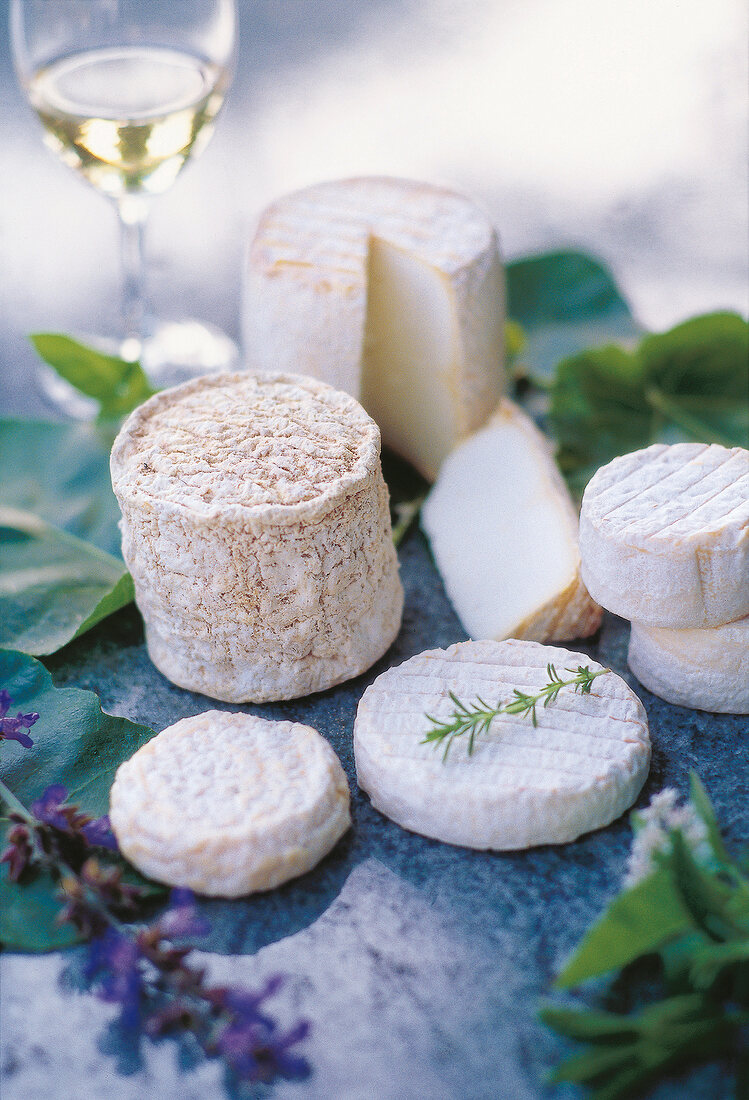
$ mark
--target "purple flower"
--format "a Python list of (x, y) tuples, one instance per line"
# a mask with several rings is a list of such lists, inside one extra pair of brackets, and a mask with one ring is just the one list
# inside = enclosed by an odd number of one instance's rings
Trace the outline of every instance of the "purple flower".
[(238, 1077), (251, 1082), (265, 1082), (273, 1080), (277, 1076), (299, 1078), (308, 1076), (310, 1066), (303, 1057), (289, 1053), (289, 1048), (304, 1039), (309, 1031), (309, 1022), (301, 1021), (287, 1033), (278, 1035), (275, 1029), (257, 1021), (238, 1019), (225, 1026), (216, 1040), (216, 1047)]
[(194, 936), (205, 936), (210, 930), (210, 924), (204, 919), (198, 916), (195, 906), (194, 895), (189, 889), (180, 888), (172, 890), (170, 897), (170, 906), (159, 919), (156, 926), (161, 935), (170, 939)]
[(39, 718), (39, 714), (34, 712), (26, 714), (18, 713), (16, 717), (7, 717), (7, 713), (12, 703), (12, 698), (6, 689), (1, 689), (0, 694), (0, 739), (14, 739), (24, 747), (29, 748), (33, 746), (33, 741), (23, 730), (30, 729)]
[(120, 1020), (124, 1027), (131, 1029), (137, 1027), (140, 1021), (141, 1002), (144, 991), (144, 975), (142, 954), (136, 941), (119, 933), (110, 927), (99, 937), (90, 943), (88, 957), (85, 968), (86, 977), (98, 981), (97, 996), (106, 1002), (119, 1004), (121, 1008)]
[(37, 820), (45, 824), (50, 825), (64, 832), (72, 832), (70, 820), (61, 809), (69, 796), (67, 790), (63, 784), (54, 784), (47, 787), (40, 798), (33, 802), (30, 807), (31, 812)]
[(108, 814), (91, 821), (81, 827), (80, 831), (86, 840), (90, 845), (109, 849), (116, 852), (119, 851), (117, 841), (111, 828), (110, 820)]
[(33, 855), (33, 850), (30, 840), (30, 834), (26, 824), (15, 824), (8, 834), (8, 846), (0, 857), (0, 863), (7, 862), (9, 869), (8, 874), (11, 881), (18, 881)]
[(246, 989), (234, 987), (218, 987), (207, 990), (207, 996), (211, 1003), (218, 1007), (222, 1008), (237, 1019), (247, 1023), (260, 1023), (269, 1028), (274, 1027), (274, 1020), (260, 1012), (260, 1007), (265, 1000), (276, 993), (281, 987), (284, 980), (282, 975), (275, 975), (270, 977), (259, 991), (255, 992)]

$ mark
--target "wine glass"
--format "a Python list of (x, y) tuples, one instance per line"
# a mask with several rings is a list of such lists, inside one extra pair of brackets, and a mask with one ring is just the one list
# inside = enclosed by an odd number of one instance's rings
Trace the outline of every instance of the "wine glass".
[[(239, 356), (233, 341), (216, 327), (195, 321), (155, 322), (145, 309), (144, 229), (152, 198), (170, 187), (187, 161), (205, 148), (232, 77), (236, 52), (236, 10), (234, 0), (11, 0), (10, 19), (12, 49), (19, 82), (44, 127), (44, 142), (89, 183), (115, 203), (121, 228), (124, 332), (116, 350), (124, 359), (139, 360), (155, 388), (173, 384), (195, 375), (232, 366)], [(72, 389), (56, 377), (54, 398), (71, 412), (81, 411)]]

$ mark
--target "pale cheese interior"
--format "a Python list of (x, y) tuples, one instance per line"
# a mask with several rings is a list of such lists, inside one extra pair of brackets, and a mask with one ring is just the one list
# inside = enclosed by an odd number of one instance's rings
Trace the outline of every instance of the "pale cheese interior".
[(424, 509), (424, 522), (446, 589), (467, 632), (474, 638), (505, 638), (525, 619), (561, 594), (576, 576), (577, 552), (568, 505), (549, 469), (550, 459), (534, 444), (522, 427), (505, 418), (477, 433), (447, 461)]
[(373, 236), (369, 243), (367, 307), (362, 360), (361, 402), (380, 427), (384, 441), (395, 451), (413, 463), (426, 477), (435, 477), (445, 455), (455, 446), (456, 390), (460, 346), (454, 293), (446, 276), (413, 254)]

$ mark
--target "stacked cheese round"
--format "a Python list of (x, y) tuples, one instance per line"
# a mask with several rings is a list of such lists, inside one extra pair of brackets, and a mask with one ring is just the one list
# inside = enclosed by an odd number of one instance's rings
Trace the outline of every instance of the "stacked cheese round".
[(151, 398), (128, 418), (114, 444), (111, 461), (113, 486), (122, 511), (123, 555), (135, 582), (136, 600), (145, 621), (148, 651), (156, 666), (175, 684), (231, 703), (296, 698), (331, 686), (365, 671), (392, 644), (400, 626), (403, 597), (391, 535), (388, 495), (380, 467), (380, 435), (377, 426), (354, 399), (320, 382), (298, 375), (241, 373), (200, 378)]
[(586, 489), (581, 510), (579, 538), (583, 579), (592, 596), (605, 607), (633, 622), (628, 664), (646, 688), (670, 702), (711, 711), (749, 713), (749, 659), (747, 627), (749, 612), (749, 450), (685, 442), (671, 446), (658, 444), (618, 458), (599, 470)]

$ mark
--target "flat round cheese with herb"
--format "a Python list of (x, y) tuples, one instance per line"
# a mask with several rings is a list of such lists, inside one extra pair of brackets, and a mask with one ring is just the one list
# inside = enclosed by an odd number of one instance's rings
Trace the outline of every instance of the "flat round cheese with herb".
[(313, 728), (288, 721), (269, 721), (244, 713), (211, 711), (176, 722), (151, 740), (118, 768), (110, 797), (110, 821), (121, 851), (134, 866), (154, 880), (212, 896), (234, 897), (270, 889), (313, 868), (350, 826), (348, 782), (338, 759), (328, 742)]
[(710, 712), (741, 714), (749, 714), (749, 617), (714, 628), (677, 630), (632, 624), (628, 655), (629, 667), (641, 683), (654, 694), (671, 703)]
[(672, 628), (700, 628), (717, 626), (749, 615), (749, 450), (693, 443), (671, 445), (658, 444), (614, 459), (595, 474), (585, 490), (581, 509), (579, 539), (583, 580), (594, 599), (607, 609), (630, 620), (647, 625)]
[(400, 626), (403, 596), (391, 534), (388, 494), (380, 466), (380, 432), (355, 399), (313, 379), (292, 375), (243, 373), (206, 376), (154, 396), (128, 417), (115, 442), (111, 458), (112, 482), (122, 513), (123, 555), (134, 581), (137, 604), (144, 618), (149, 655), (158, 669), (178, 686), (229, 702), (260, 702), (298, 697), (327, 688), (366, 671), (392, 643)]
[[(465, 642), (420, 654), (380, 675), (363, 695), (353, 728), (357, 780), (376, 808), (406, 829), (443, 841), (478, 849), (508, 850), (569, 842), (614, 820), (633, 804), (649, 772), (650, 744), (647, 719), (642, 703), (621, 678), (582, 654), (533, 642), (514, 640)], [(514, 712), (466, 722), (466, 718), (509, 704)], [(534, 709), (528, 701), (541, 693)], [(572, 679), (576, 685), (558, 686)]]

